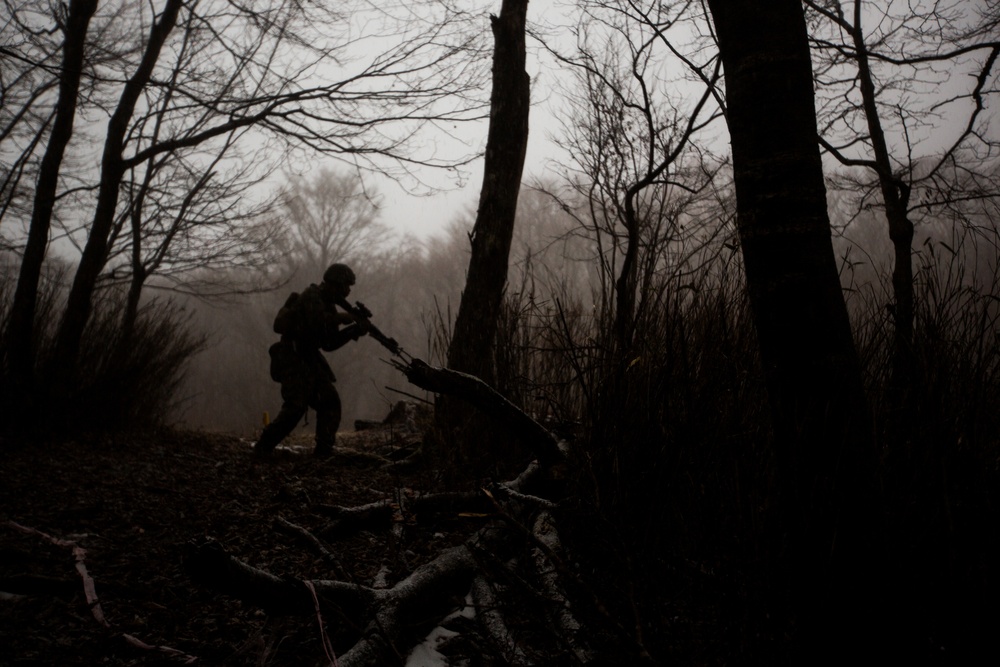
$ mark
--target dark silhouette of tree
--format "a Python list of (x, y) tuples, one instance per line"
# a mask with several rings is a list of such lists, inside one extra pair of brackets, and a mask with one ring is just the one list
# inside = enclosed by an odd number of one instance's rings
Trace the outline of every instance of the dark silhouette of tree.
[[(499, 16), (490, 15), (491, 29), (494, 37), (493, 82), (483, 181), (474, 225), (469, 235), (471, 250), (465, 284), (447, 351), (447, 364), (450, 369), (477, 376), (489, 384), (495, 381), (496, 373), (494, 351), (508, 274), (509, 257), (527, 144), (530, 97), (530, 81), (525, 69), (527, 0), (503, 0)], [(484, 421), (463, 401), (442, 395), (437, 402), (436, 417), (441, 433), (453, 433), (459, 460), (476, 468), (497, 464), (510, 457), (487, 456), (498, 451), (499, 443), (483, 437)]]
[(493, 376), (492, 349), (507, 276), (509, 254), (527, 142), (530, 93), (528, 76), (525, 70), (525, 32), (527, 0), (504, 0), (499, 17), (491, 15), (491, 28), (495, 39), (490, 122), (486, 151), (483, 182), (475, 224), (470, 236), (472, 250), (467, 277), (448, 353), (448, 365), (451, 369), (473, 374), (489, 382)]
[(893, 249), (892, 269), (894, 346), (891, 386), (895, 403), (913, 380), (914, 282), (913, 246), (915, 222), (939, 217), (951, 207), (979, 199), (1000, 197), (1000, 191), (989, 173), (1000, 140), (990, 126), (987, 104), (995, 94), (1000, 41), (989, 30), (989, 11), (970, 12), (967, 2), (885, 3), (807, 0), (811, 21), (813, 50), (817, 57), (816, 78), (822, 98), (819, 117), (822, 146), (845, 167), (864, 169), (870, 176), (839, 178), (841, 184), (857, 191), (859, 212), (880, 199)]
[(51, 130), (39, 168), (27, 242), (25, 246), (20, 275), (6, 331), (5, 349), (10, 385), (18, 393), (29, 391), (35, 355), (33, 331), (42, 266), (45, 257), (61, 167), (66, 149), (72, 135), (84, 59), (84, 49), (89, 23), (97, 7), (97, 0), (73, 0), (62, 18), (62, 29), (65, 35), (59, 78), (59, 93)]
[(792, 610), (794, 638), (793, 662), (800, 664), (833, 656), (846, 633), (857, 638), (871, 636), (876, 595), (871, 585), (879, 554), (874, 541), (877, 504), (874, 497), (875, 455), (859, 366), (834, 258), (817, 133), (809, 49), (803, 9), (798, 0), (708, 0), (725, 71), (727, 117), (731, 134), (739, 232), (750, 298), (772, 412), (781, 519), (788, 546), (781, 560)]
[[(694, 239), (703, 228), (689, 216), (698, 201), (708, 198), (720, 165), (696, 145), (696, 139), (722, 115), (717, 89), (722, 63), (713, 51), (693, 57), (685, 52), (696, 49), (688, 41), (694, 6), (690, 3), (642, 3), (626, 0), (607, 2), (582, 2), (579, 23), (572, 28), (576, 51), (565, 53), (553, 45), (548, 52), (572, 70), (577, 87), (567, 93), (572, 103), (564, 121), (566, 138), (574, 165), (566, 170), (574, 176), (566, 179), (580, 197), (590, 202), (589, 220), (585, 222), (599, 247), (599, 259), (614, 296), (613, 330), (616, 349), (624, 358), (631, 347), (637, 320), (656, 300), (651, 279), (662, 266), (665, 254)], [(671, 85), (665, 85), (665, 69), (678, 63), (683, 74), (668, 83), (679, 84), (684, 77), (695, 79), (701, 88), (683, 99)], [(675, 269), (685, 263), (674, 258)]]
[(107, 260), (109, 241), (119, 200), (121, 183), (128, 165), (123, 155), (130, 123), (144, 88), (150, 82), (162, 49), (175, 26), (183, 0), (167, 0), (163, 10), (150, 29), (144, 52), (134, 72), (124, 85), (116, 107), (108, 122), (101, 163), (101, 175), (95, 212), (89, 228), (88, 238), (70, 290), (57, 335), (52, 365), (71, 381), (84, 330), (91, 311), (91, 298), (101, 271)]

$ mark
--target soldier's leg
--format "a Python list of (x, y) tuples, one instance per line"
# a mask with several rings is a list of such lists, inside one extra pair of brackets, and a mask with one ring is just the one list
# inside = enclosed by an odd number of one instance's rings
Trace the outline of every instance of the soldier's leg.
[(342, 415), (341, 401), (333, 382), (325, 381), (318, 384), (313, 406), (316, 412), (316, 446), (313, 454), (319, 457), (327, 457), (332, 455), (334, 446)]
[(260, 438), (254, 447), (255, 454), (259, 456), (266, 456), (272, 452), (282, 440), (290, 434), (304, 415), (309, 403), (309, 381), (305, 378), (298, 376), (282, 381), (281, 392), (283, 403), (281, 409), (273, 421), (264, 429)]

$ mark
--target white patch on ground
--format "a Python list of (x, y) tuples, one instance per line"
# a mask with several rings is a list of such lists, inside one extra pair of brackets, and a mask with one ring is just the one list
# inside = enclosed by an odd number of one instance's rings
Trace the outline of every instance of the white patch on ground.
[[(459, 634), (440, 625), (431, 630), (423, 642), (415, 647), (407, 657), (405, 667), (462, 667), (465, 662), (454, 665), (450, 664), (447, 657), (438, 652), (437, 648), (444, 641)], [(472, 620), (475, 616), (471, 593), (466, 595), (464, 607), (452, 613), (443, 620), (442, 624), (457, 617), (464, 617)]]

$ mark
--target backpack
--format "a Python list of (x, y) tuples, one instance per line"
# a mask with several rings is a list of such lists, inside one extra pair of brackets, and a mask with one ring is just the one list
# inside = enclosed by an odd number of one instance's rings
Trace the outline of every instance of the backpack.
[(291, 335), (295, 335), (295, 306), (299, 298), (299, 293), (292, 292), (278, 313), (274, 321), (273, 328), (274, 332), (282, 336)]
[(282, 340), (271, 345), (268, 350), (270, 358), (269, 373), (272, 380), (276, 382), (282, 382), (293, 375), (296, 365), (299, 363), (292, 343), (288, 341)]

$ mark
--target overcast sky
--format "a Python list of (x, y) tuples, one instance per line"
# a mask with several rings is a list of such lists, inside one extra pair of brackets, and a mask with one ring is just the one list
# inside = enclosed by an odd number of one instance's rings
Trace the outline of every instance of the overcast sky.
[[(482, 182), (483, 162), (482, 157), (463, 168), (461, 177), (449, 171), (428, 169), (421, 172), (421, 178), (442, 190), (430, 196), (410, 196), (398, 185), (385, 181), (380, 184), (383, 201), (383, 221), (396, 229), (421, 239), (427, 239), (443, 231), (454, 219), (469, 210), (475, 211)], [(526, 69), (532, 81), (532, 104), (529, 119), (529, 138), (523, 178), (523, 182), (530, 183), (537, 177), (544, 176), (552, 160), (560, 158), (560, 149), (551, 136), (558, 132), (558, 124), (553, 111), (559, 105), (554, 78), (560, 74), (541, 50), (538, 43), (528, 39)], [(461, 139), (472, 148), (484, 149), (488, 128), (487, 120), (457, 127)], [(546, 21), (552, 23), (566, 15), (562, 3), (545, 3)], [(529, 5), (529, 23), (537, 19), (541, 3)], [(484, 29), (488, 30), (488, 13), (483, 13)]]

